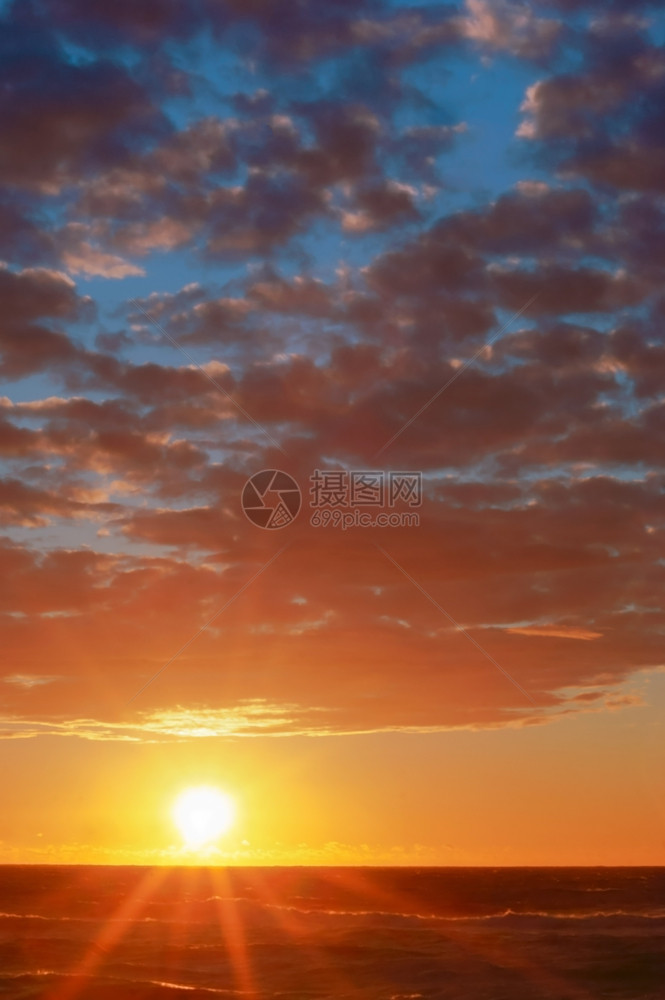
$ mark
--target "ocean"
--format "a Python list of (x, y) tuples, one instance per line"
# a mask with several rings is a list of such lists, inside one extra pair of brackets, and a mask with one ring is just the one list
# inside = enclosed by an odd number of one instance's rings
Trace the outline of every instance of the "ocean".
[(435, 868), (162, 868), (61, 866), (0, 866), (0, 998), (63, 1000), (209, 1000), (213, 997), (300, 1000), (528, 1000), (595, 1000), (599, 998), (665, 998), (665, 868)]

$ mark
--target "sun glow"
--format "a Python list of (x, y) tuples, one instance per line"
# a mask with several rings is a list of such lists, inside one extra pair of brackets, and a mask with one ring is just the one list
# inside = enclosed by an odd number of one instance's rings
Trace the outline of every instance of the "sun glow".
[(216, 788), (209, 786), (200, 786), (187, 789), (180, 794), (174, 804), (172, 812), (173, 819), (188, 848), (199, 848), (213, 843), (232, 826), (235, 818), (235, 805), (231, 797)]

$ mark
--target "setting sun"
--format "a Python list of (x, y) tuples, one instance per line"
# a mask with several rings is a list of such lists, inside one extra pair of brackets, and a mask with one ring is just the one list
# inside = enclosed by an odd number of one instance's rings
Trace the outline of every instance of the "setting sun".
[(182, 792), (175, 801), (172, 812), (173, 819), (187, 846), (191, 848), (198, 848), (213, 843), (232, 826), (235, 816), (235, 804), (229, 796), (216, 788), (208, 786), (191, 787)]

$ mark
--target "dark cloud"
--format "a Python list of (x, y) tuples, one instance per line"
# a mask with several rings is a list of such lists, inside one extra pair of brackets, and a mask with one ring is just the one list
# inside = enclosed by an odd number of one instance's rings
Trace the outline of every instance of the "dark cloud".
[(456, 213), (443, 222), (442, 229), (449, 232), (453, 239), (469, 247), (491, 255), (543, 255), (566, 254), (577, 258), (581, 243), (591, 247), (594, 229), (599, 219), (599, 207), (587, 190), (579, 189), (553, 188), (542, 182), (525, 182), (515, 190), (502, 195), (491, 205), (475, 211)]
[(30, 527), (41, 526), (48, 523), (50, 518), (57, 517), (74, 518), (93, 517), (108, 513), (113, 510), (113, 505), (90, 503), (72, 496), (66, 496), (32, 487), (18, 480), (4, 479), (0, 481), (0, 519), (5, 525), (14, 524)]
[(92, 303), (78, 296), (73, 282), (65, 274), (36, 267), (18, 272), (0, 268), (0, 299), (5, 317), (0, 333), (0, 348), (2, 372), (6, 378), (13, 379), (49, 368), (58, 369), (77, 362), (81, 353), (65, 332), (46, 325), (52, 319), (57, 326), (65, 320), (76, 320), (91, 313)]
[(0, 258), (11, 259), (20, 264), (46, 263), (54, 264), (57, 258), (54, 238), (45, 226), (32, 216), (34, 207), (28, 199), (19, 199), (15, 194), (11, 196), (7, 193), (0, 196)]
[(537, 271), (495, 270), (493, 278), (500, 304), (509, 309), (520, 309), (536, 294), (537, 298), (530, 307), (531, 312), (537, 314), (543, 313), (559, 315), (600, 312), (608, 313), (638, 304), (643, 299), (645, 288), (638, 275), (629, 277), (622, 273), (614, 273), (582, 266), (568, 267), (546, 265)]
[(558, 73), (540, 80), (529, 88), (523, 107), (524, 119), (517, 134), (537, 143), (536, 155), (555, 160), (564, 175), (583, 177), (604, 188), (643, 192), (663, 192), (663, 98), (665, 94), (665, 56), (663, 49), (645, 36), (643, 22), (628, 23), (610, 19), (594, 22), (579, 43), (585, 59), (579, 72)]
[(104, 50), (120, 45), (127, 45), (151, 51), (172, 39), (185, 40), (203, 31), (210, 31), (218, 41), (230, 35), (237, 49), (279, 68), (293, 68), (355, 49), (377, 51), (386, 57), (415, 58), (422, 52), (461, 39), (463, 32), (455, 22), (456, 7), (443, 5), (439, 10), (418, 9), (404, 13), (387, 11), (377, 0), (331, 0), (323, 7), (314, 0), (299, 0), (298, 4), (285, 0), (192, 0), (186, 6), (173, 0), (148, 0), (140, 5), (124, 0), (110, 6), (99, 0), (32, 0), (29, 6), (31, 14), (59, 24), (62, 31), (81, 44)]
[(6, 14), (2, 32), (0, 83), (0, 128), (3, 134), (3, 144), (0, 156), (0, 182), (47, 193), (57, 192), (63, 186), (76, 183), (85, 171), (123, 161), (134, 146), (150, 135), (155, 136), (166, 132), (166, 119), (145, 91), (126, 70), (109, 60), (101, 59), (88, 63), (75, 63), (68, 60), (45, 23), (33, 24), (31, 3), (25, 9), (17, 8)]
[(211, 9), (213, 4), (197, 2), (185, 5), (174, 0), (147, 0), (140, 4), (122, 0), (109, 5), (99, 0), (93, 0), (87, 3), (82, 0), (43, 0), (32, 5), (33, 9), (56, 23), (71, 37), (83, 44), (102, 49), (124, 43), (153, 46), (171, 37), (186, 38), (200, 30), (206, 23), (206, 8)]

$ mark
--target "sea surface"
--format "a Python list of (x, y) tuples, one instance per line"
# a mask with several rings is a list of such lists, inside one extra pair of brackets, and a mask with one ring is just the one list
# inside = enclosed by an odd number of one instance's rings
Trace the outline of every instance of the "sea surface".
[(353, 1000), (587, 1000), (599, 998), (665, 998), (665, 868), (588, 869), (239, 868), (231, 869), (0, 866), (0, 998), (64, 1000), (210, 1000), (215, 997)]

